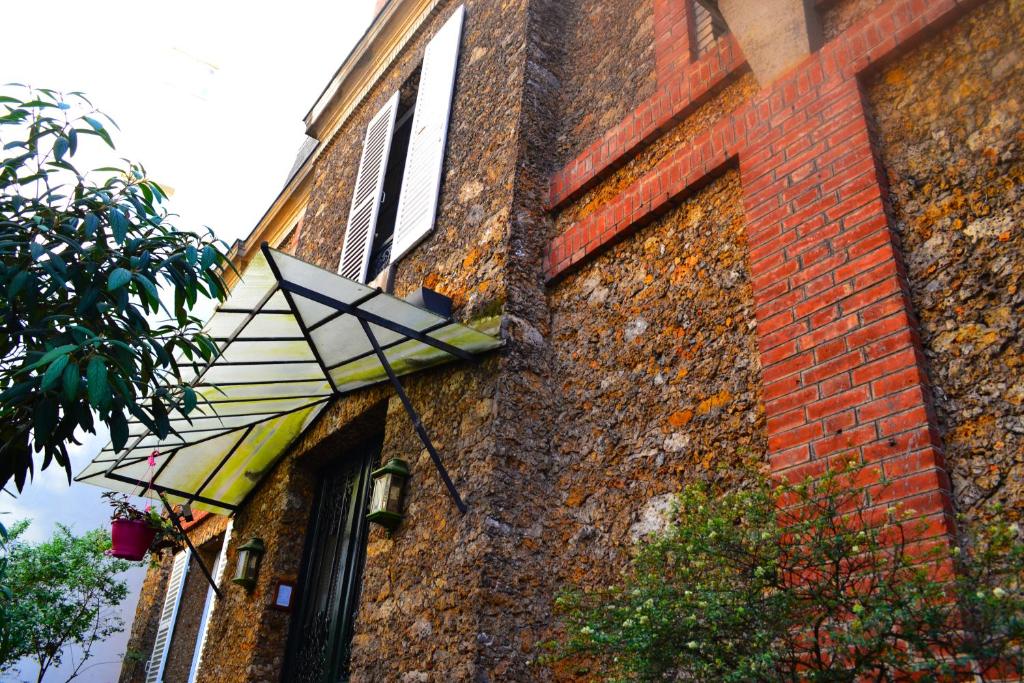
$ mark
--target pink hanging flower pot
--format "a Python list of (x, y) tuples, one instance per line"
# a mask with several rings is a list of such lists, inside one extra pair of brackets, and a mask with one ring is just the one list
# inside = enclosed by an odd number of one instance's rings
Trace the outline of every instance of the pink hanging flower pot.
[(157, 531), (146, 520), (132, 519), (113, 519), (111, 525), (112, 546), (109, 553), (114, 557), (131, 561), (138, 561), (143, 559), (150, 548)]

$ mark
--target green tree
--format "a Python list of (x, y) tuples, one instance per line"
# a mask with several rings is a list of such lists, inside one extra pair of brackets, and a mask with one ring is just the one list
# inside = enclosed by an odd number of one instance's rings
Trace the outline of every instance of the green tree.
[[(14, 627), (11, 620), (11, 614), (14, 604), (14, 597), (8, 582), (8, 570), (11, 533), (0, 523), (0, 662), (12, 661), (17, 653), (23, 650), (24, 634)], [(26, 523), (20, 523), (13, 531), (13, 535), (19, 534)], [(4, 666), (0, 664), (0, 672)]]
[[(0, 489), (12, 478), (20, 491), (33, 472), (33, 453), (41, 453), (43, 469), (55, 460), (71, 475), (66, 445), (75, 442), (77, 430), (95, 433), (95, 418), (108, 425), (115, 448), (126, 445), (129, 415), (135, 416), (162, 439), (170, 431), (169, 416), (174, 409), (187, 415), (196, 406), (197, 394), (182, 381), (181, 364), (210, 360), (218, 350), (193, 312), (201, 298), (225, 298), (222, 269), (229, 266), (221, 243), (212, 236), (178, 229), (162, 204), (167, 196), (139, 164), (128, 163), (82, 171), (72, 163), (92, 140), (114, 147), (106, 118), (82, 95), (9, 85), (0, 95), (0, 307)], [(174, 296), (169, 308), (161, 302), (161, 286)]]
[(692, 484), (680, 495), (668, 529), (643, 541), (618, 583), (605, 587), (569, 589), (555, 603), (565, 618), (566, 634), (551, 659), (572, 661), (577, 668), (607, 680), (794, 681), (837, 682), (915, 680), (1003, 680), (1024, 670), (1024, 548), (1017, 525), (1002, 523), (964, 540), (962, 548), (950, 548), (915, 511), (877, 502), (888, 486), (874, 477), (877, 471), (854, 464), (846, 470), (790, 487), (751, 474), (752, 485), (723, 492), (705, 484)]
[(69, 680), (75, 678), (92, 655), (92, 646), (123, 630), (123, 622), (113, 609), (127, 597), (127, 584), (118, 577), (130, 567), (130, 563), (105, 555), (110, 546), (109, 531), (94, 530), (76, 538), (66, 526), (58, 525), (51, 539), (38, 544), (24, 543), (16, 537), (28, 526), (23, 523), (13, 528), (7, 556), (6, 581), (14, 599), (8, 606), (4, 628), (19, 635), (12, 651), (3, 653), (5, 658), (0, 661), (0, 672), (7, 670), (18, 660), (25, 657), (34, 659), (39, 668), (37, 681), (42, 681), (48, 671), (70, 657), (74, 659)]

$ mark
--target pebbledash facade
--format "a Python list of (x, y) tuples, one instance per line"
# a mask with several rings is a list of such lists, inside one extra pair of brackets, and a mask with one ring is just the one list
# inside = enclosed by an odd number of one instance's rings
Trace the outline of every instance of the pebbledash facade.
[[(718, 0), (721, 17), (690, 0), (393, 0), (385, 5), (306, 119), (311, 140), (281, 195), (234, 257), (243, 270), (268, 245), (402, 297), (424, 286), (452, 299), (454, 319), (467, 325), (499, 315), (501, 349), (403, 377), (401, 382), (468, 509), (457, 509), (391, 384), (379, 383), (336, 399), (267, 472), (232, 517), (198, 515), (188, 532), (197, 548), (150, 571), (138, 607), (122, 681), (570, 681), (578, 671), (538, 666), (539, 643), (558, 634), (552, 599), (566, 583), (604, 584), (620, 570), (637, 538), (658, 527), (673, 493), (695, 478), (736, 479), (742, 462), (756, 460), (783, 477), (818, 475), (838, 457), (868, 462), (865, 484), (886, 476), (894, 482), (875, 496), (879, 506), (900, 500), (930, 521), (937, 537), (954, 534), (954, 513), (982, 519), (999, 504), (1020, 518), (1024, 502), (1024, 6), (1019, 0)], [(368, 471), (397, 456), (410, 464), (403, 519), (393, 533), (366, 521), (364, 493)], [(242, 543), (258, 537), (266, 548), (251, 592), (229, 581)], [(410, 228), (398, 214), (398, 203), (422, 202), (429, 217)], [(217, 573), (223, 597), (215, 598), (198, 560)], [(362, 165), (380, 181), (354, 188)], [(294, 591), (289, 609), (276, 607), (281, 586)], [(419, 183), (405, 167), (407, 159), (426, 166)]]

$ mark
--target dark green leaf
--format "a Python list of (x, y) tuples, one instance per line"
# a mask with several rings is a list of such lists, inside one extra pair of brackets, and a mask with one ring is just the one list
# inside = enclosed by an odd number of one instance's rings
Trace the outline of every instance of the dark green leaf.
[(208, 245), (203, 249), (200, 262), (201, 268), (205, 270), (215, 263), (217, 256), (217, 252), (212, 245)]
[(116, 451), (120, 451), (125, 445), (129, 436), (129, 429), (127, 421), (123, 413), (119, 412), (112, 413), (110, 425), (112, 446)]
[(111, 229), (116, 241), (120, 244), (124, 242), (126, 237), (129, 226), (128, 222), (120, 208), (116, 207), (112, 207), (109, 212), (109, 218), (111, 225)]
[(190, 413), (194, 410), (197, 404), (197, 395), (192, 387), (186, 386), (183, 391), (184, 414), (188, 415)]
[(68, 344), (57, 347), (46, 352), (37, 360), (30, 365), (26, 366), (25, 370), (30, 370), (47, 365), (60, 356), (67, 354), (79, 347), (73, 344)]
[(73, 401), (77, 398), (80, 381), (80, 370), (77, 364), (73, 363), (69, 363), (64, 369), (62, 377), (62, 386), (65, 398), (69, 401)]
[(88, 363), (86, 375), (88, 396), (90, 405), (97, 409), (101, 409), (107, 406), (110, 400), (110, 392), (108, 384), (108, 373), (107, 368), (103, 360), (100, 356), (93, 356)]
[(47, 391), (58, 383), (65, 368), (67, 367), (69, 358), (68, 355), (60, 355), (50, 363), (43, 375), (41, 386), (41, 391)]
[(111, 272), (107, 282), (107, 291), (114, 291), (126, 285), (132, 279), (132, 275), (130, 271), (124, 268), (118, 267)]
[(58, 138), (54, 144), (54, 149), (53, 149), (55, 157), (59, 160), (66, 154), (69, 148), (68, 140), (62, 137)]
[(85, 217), (85, 233), (87, 237), (92, 237), (95, 235), (99, 222), (99, 218), (95, 214), (91, 213)]
[(159, 295), (156, 287), (150, 279), (140, 273), (138, 273), (133, 276), (135, 280), (141, 284), (146, 291), (152, 298), (155, 301), (159, 299)]
[(7, 292), (7, 296), (9, 300), (13, 300), (29, 280), (30, 274), (26, 271), (20, 271), (12, 278), (8, 285)]

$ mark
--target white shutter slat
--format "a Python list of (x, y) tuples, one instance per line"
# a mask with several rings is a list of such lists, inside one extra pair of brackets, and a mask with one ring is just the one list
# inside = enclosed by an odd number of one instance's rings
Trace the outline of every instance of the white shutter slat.
[(459, 6), (428, 44), (425, 50), (414, 113), (409, 147), (404, 171), (391, 252), (392, 264), (409, 251), (432, 231), (436, 214), (452, 98), (458, 62), (461, 34), (465, 11), (464, 6)]
[(338, 273), (343, 276), (361, 283), (365, 282), (381, 199), (383, 186), (399, 102), (399, 92), (395, 93), (370, 121), (368, 125), (358, 169)]
[(161, 683), (180, 602), (184, 587), (191, 555), (191, 551), (187, 548), (174, 557), (153, 649), (147, 670), (146, 683)]
[[(188, 682), (194, 683), (197, 678), (207, 640), (207, 636), (210, 622), (217, 604), (216, 594), (212, 587), (208, 590), (201, 620), (201, 625), (193, 657)], [(228, 518), (223, 543), (217, 558), (213, 571), (214, 581), (218, 587), (222, 586), (222, 581), (227, 561), (227, 552), (233, 529), (233, 518)]]

